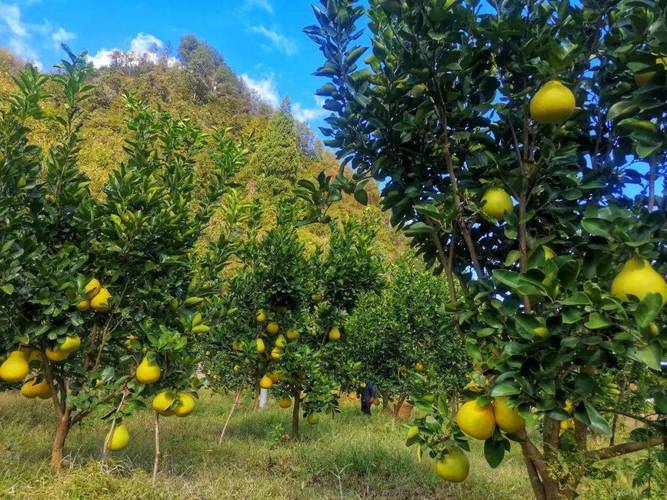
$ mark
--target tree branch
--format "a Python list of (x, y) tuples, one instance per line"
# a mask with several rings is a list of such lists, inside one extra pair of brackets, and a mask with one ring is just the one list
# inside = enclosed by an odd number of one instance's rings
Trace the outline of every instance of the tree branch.
[(652, 447), (662, 444), (667, 446), (667, 434), (660, 436), (656, 436), (645, 441), (629, 442), (597, 450), (590, 451), (585, 454), (585, 458), (591, 461), (604, 460), (631, 453)]

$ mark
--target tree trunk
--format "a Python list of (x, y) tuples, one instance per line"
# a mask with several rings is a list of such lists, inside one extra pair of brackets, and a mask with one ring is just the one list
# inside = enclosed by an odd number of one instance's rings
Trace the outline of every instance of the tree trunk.
[(299, 433), (300, 406), (300, 389), (295, 388), (293, 392), (293, 400), (292, 423), (292, 437), (294, 438), (298, 437)]
[(70, 416), (70, 410), (66, 409), (58, 418), (58, 422), (52, 448), (51, 461), (51, 472), (55, 474), (60, 472), (62, 466), (64, 445), (68, 434), (70, 430), (71, 421)]
[(154, 425), (155, 452), (153, 469), (152, 478), (152, 486), (155, 487), (156, 483), (157, 475), (159, 468), (160, 459), (161, 455), (160, 445), (159, 422), (159, 413), (155, 412)]
[(544, 488), (545, 496), (546, 500), (553, 500), (562, 498), (559, 481), (551, 474), (558, 462), (559, 448), (558, 450), (559, 442), (560, 422), (545, 415), (543, 425), (543, 438), (545, 469), (542, 479), (542, 483)]
[(383, 406), (383, 410), (387, 410), (389, 407), (389, 392), (385, 389), (381, 389), (380, 392), (382, 396), (383, 403), (382, 408)]

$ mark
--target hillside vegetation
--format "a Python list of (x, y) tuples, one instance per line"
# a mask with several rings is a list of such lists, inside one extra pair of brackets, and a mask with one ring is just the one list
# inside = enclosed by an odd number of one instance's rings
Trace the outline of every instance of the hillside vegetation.
[[(240, 186), (245, 199), (240, 202), (256, 202), (261, 208), (265, 226), (273, 221), (283, 193), (289, 192), (299, 179), (313, 179), (321, 170), (334, 177), (340, 168), (333, 154), (322, 146), (309, 127), (293, 118), (289, 98), (285, 98), (279, 109), (274, 110), (249, 89), (224, 61), (220, 52), (191, 35), (182, 39), (177, 52), (179, 65), (168, 64), (167, 57), (157, 63), (133, 60), (127, 54), (117, 53), (110, 67), (96, 69), (91, 79), (94, 90), (86, 105), (87, 114), (82, 133), (83, 141), (78, 163), (90, 180), (93, 192), (99, 193), (113, 167), (126, 156), (123, 148), (126, 135), (124, 95), (129, 94), (147, 104), (163, 110), (174, 116), (189, 120), (204, 130), (229, 129), (232, 136), (243, 141), (247, 149), (246, 164), (235, 180)], [(331, 214), (360, 217), (378, 228), (378, 241), (385, 257), (391, 259), (406, 246), (403, 237), (393, 230), (379, 206), (379, 191), (373, 183), (368, 185), (369, 204), (364, 207), (348, 195), (331, 209)], [(22, 67), (22, 63), (8, 51), (0, 48), (0, 99), (8, 96), (14, 88), (12, 79)], [(55, 140), (47, 119), (34, 124), (33, 139), (45, 148)], [(301, 230), (301, 236), (310, 247), (325, 245), (324, 227)], [(53, 94), (46, 111), (53, 116), (62, 100), (54, 86)], [(214, 236), (220, 230), (214, 216), (209, 230)], [(205, 168), (211, 159), (201, 157), (200, 164)]]

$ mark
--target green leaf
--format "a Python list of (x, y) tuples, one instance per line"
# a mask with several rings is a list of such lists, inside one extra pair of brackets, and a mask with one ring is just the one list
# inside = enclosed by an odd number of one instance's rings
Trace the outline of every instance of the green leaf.
[(355, 200), (359, 203), (363, 205), (367, 205), (368, 203), (368, 195), (366, 191), (362, 189), (363, 190), (359, 190), (355, 191), (354, 196)]
[(485, 441), (484, 446), (484, 455), (486, 460), (489, 465), (493, 468), (497, 467), (502, 461), (504, 457), (505, 451), (505, 447), (502, 441), (496, 441), (491, 438)]
[(595, 329), (599, 329), (608, 328), (614, 324), (601, 314), (597, 312), (593, 312), (589, 317), (589, 319), (584, 325), (588, 328), (593, 330)]
[(662, 355), (662, 350), (658, 342), (648, 345), (631, 353), (631, 356), (638, 361), (643, 362), (647, 367), (660, 372), (660, 363)]
[(586, 413), (590, 422), (591, 429), (600, 434), (607, 435), (611, 434), (611, 427), (603, 416), (588, 402), (584, 402)]
[(1, 290), (7, 295), (9, 295), (13, 294), (14, 290), (14, 286), (10, 283), (9, 283), (1, 286), (0, 289)]
[(504, 382), (494, 386), (491, 392), (491, 397), (507, 396), (519, 394), (521, 391), (519, 387), (515, 384), (511, 382)]
[(648, 293), (639, 304), (636, 311), (635, 316), (636, 323), (640, 328), (644, 328), (654, 321), (662, 308), (662, 296), (658, 293)]
[(592, 235), (608, 238), (612, 237), (610, 231), (612, 227), (612, 223), (606, 220), (597, 218), (584, 218), (581, 223), (583, 228)]
[(496, 280), (515, 290), (522, 295), (539, 295), (546, 296), (547, 294), (546, 290), (540, 282), (533, 280), (524, 275), (507, 270), (494, 270), (493, 275)]

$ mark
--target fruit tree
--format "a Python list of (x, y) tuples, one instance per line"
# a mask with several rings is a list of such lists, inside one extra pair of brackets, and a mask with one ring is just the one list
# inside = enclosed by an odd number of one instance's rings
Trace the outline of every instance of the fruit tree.
[[(356, 170), (350, 185), (371, 176), (385, 183), (381, 196), (394, 224), (404, 228), (426, 260), (444, 273), (450, 294), (449, 310), (452, 327), (463, 333), (473, 366), (467, 401), (455, 418), (440, 401), (432, 405), (434, 413), (409, 438), (437, 459), (437, 472), (447, 479), (462, 480), (467, 474), (466, 437), (485, 440), (485, 455), (492, 467), (500, 463), (512, 440), (520, 446), (536, 498), (574, 497), (581, 481), (600, 461), (666, 443), (667, 395), (659, 367), (667, 341), (664, 327), (667, 259), (664, 197), (657, 188), (664, 175), (667, 90), (661, 56), (667, 50), (666, 1), (589, 3), (508, 1), (500, 3), (448, 0), (371, 0), (368, 10), (352, 0), (323, 0), (315, 12), (319, 24), (304, 30), (321, 48), (326, 61), (315, 73), (331, 80), (317, 92), (326, 99), (324, 107), (333, 112), (324, 133), (344, 164)], [(632, 412), (623, 397), (608, 405), (609, 388), (619, 374), (637, 373), (637, 366), (651, 373), (642, 389), (654, 401)], [(639, 425), (626, 442), (594, 447), (589, 435), (610, 433), (609, 416), (619, 412)], [(372, 46), (362, 66), (361, 32), (355, 26), (366, 13)], [(523, 423), (528, 416), (536, 431)]]

